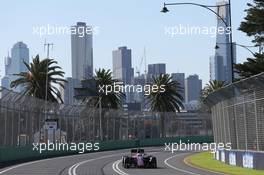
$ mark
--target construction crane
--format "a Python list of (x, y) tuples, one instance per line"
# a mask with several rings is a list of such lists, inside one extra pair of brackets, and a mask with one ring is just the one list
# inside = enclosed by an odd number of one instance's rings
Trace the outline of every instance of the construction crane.
[(145, 67), (144, 70), (145, 77), (147, 72), (146, 69), (146, 50), (144, 46), (143, 56), (141, 58), (139, 65), (139, 67), (136, 66), (136, 74), (138, 74), (138, 78), (141, 74), (141, 68), (144, 60)]

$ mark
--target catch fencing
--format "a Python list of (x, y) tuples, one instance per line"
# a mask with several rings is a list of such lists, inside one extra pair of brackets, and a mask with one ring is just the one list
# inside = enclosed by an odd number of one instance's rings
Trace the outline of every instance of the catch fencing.
[(232, 148), (239, 150), (247, 150), (264, 151), (264, 73), (263, 73), (256, 76), (234, 83), (211, 94), (206, 100), (207, 104), (211, 105), (213, 128), (215, 142), (220, 143), (232, 143)]
[[(47, 142), (47, 141), (68, 143), (73, 142), (77, 143), (82, 142), (91, 142), (101, 140), (109, 141), (112, 140), (127, 140), (151, 138), (160, 138), (160, 117), (159, 113), (149, 112), (105, 109), (91, 108), (84, 104), (70, 105), (61, 104), (46, 102), (43, 100), (11, 91), (1, 87), (0, 90), (0, 146), (23, 146), (38, 142)], [(167, 137), (201, 136), (208, 136), (212, 135), (212, 129), (210, 115), (206, 112), (189, 112), (187, 113), (166, 113), (165, 129)]]

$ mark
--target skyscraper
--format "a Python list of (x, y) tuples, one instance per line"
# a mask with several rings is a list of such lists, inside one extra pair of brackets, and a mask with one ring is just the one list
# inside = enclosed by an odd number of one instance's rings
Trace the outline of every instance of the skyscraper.
[(10, 88), (9, 76), (7, 76), (12, 74), (8, 73), (11, 71), (11, 57), (9, 56), (9, 52), (7, 57), (5, 57), (4, 61), (5, 59), (5, 74), (3, 78), (1, 80), (1, 86), (8, 89)]
[(172, 80), (173, 81), (177, 81), (182, 89), (181, 88), (181, 93), (180, 93), (183, 98), (185, 98), (185, 74), (183, 73), (173, 73), (171, 74)]
[[(232, 64), (231, 59), (232, 61), (231, 55), (231, 49), (230, 36), (230, 32), (220, 33), (222, 32), (218, 32), (216, 38), (216, 44), (218, 47), (216, 50), (215, 54), (216, 58), (217, 56), (221, 56), (223, 57), (224, 75), (225, 73), (224, 80), (227, 83), (231, 83), (232, 81)], [(217, 1), (217, 5), (225, 5), (227, 6), (223, 6), (217, 7), (216, 11), (218, 15), (222, 17), (226, 23), (226, 24), (223, 22), (221, 18), (217, 17), (217, 25), (218, 29), (221, 28), (223, 28), (227, 31), (230, 29), (230, 18), (228, 2), (226, 0), (222, 0), (218, 2)], [(233, 56), (234, 60), (233, 61), (236, 62), (236, 57), (235, 48), (236, 48), (234, 44), (233, 45)], [(228, 26), (225, 25), (228, 24)], [(217, 66), (215, 67), (220, 67), (218, 66)]]
[(131, 49), (127, 49), (127, 47), (123, 46), (125, 47), (120, 47), (112, 52), (113, 62), (113, 77), (125, 83), (126, 84), (130, 84), (132, 83), (132, 79), (134, 75), (134, 70), (132, 67), (132, 58)]
[(210, 81), (216, 80), (219, 81), (225, 81), (225, 67), (223, 63), (223, 57), (216, 54), (215, 56), (211, 56), (210, 59)]
[[(6, 88), (10, 89), (10, 85), (12, 81), (16, 80), (19, 77), (14, 75), (13, 75), (21, 72), (25, 72), (28, 71), (24, 63), (24, 62), (29, 63), (29, 50), (26, 44), (22, 42), (18, 42), (12, 47), (11, 52), (11, 57), (8, 55), (5, 59), (5, 75), (2, 79), (2, 86)], [(17, 88), (13, 88), (14, 91), (19, 92), (23, 91), (23, 88), (19, 86)]]
[(71, 27), (77, 32), (72, 32), (71, 39), (71, 47), (72, 67), (72, 78), (80, 80), (84, 79), (88, 79), (92, 77), (93, 73), (93, 41), (92, 28), (91, 26), (87, 26), (86, 23), (82, 22), (77, 22), (77, 25)]
[(149, 64), (148, 67), (148, 75), (152, 76), (156, 76), (155, 77), (160, 75), (161, 74), (166, 74), (166, 64), (162, 63), (158, 63), (160, 64)]
[[(126, 45), (122, 47), (120, 47), (112, 52), (113, 62), (113, 78), (123, 82), (125, 84), (132, 84), (132, 80), (134, 76), (134, 70), (132, 67), (132, 58), (131, 49), (127, 49)], [(126, 95), (126, 102), (132, 102), (133, 100), (134, 93), (132, 92), (127, 92)]]
[(197, 101), (199, 100), (202, 88), (202, 80), (200, 80), (198, 75), (194, 74), (196, 75), (190, 75), (190, 76), (186, 78), (185, 83), (185, 99), (186, 103), (188, 103), (192, 101)]
[(78, 79), (74, 79), (70, 77), (67, 77), (67, 83), (64, 83), (64, 89), (62, 88), (60, 89), (62, 97), (64, 104), (74, 104), (75, 100), (74, 99), (75, 94), (74, 93), (74, 88), (76, 88), (80, 86), (80, 81)]
[[(133, 84), (136, 85), (141, 85), (142, 87), (144, 86), (146, 82), (145, 77), (144, 75), (140, 75), (138, 76), (133, 78)], [(144, 97), (144, 93), (143, 91), (141, 92), (135, 92), (134, 95), (133, 99), (134, 101), (139, 103), (144, 104), (144, 99), (145, 101)], [(143, 104), (142, 106), (144, 106)]]

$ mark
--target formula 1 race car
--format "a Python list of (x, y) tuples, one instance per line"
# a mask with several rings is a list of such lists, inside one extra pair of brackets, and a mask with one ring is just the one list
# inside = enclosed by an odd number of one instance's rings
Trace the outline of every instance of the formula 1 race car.
[(157, 162), (156, 157), (152, 156), (153, 155), (148, 155), (144, 153), (144, 149), (131, 149), (131, 155), (129, 156), (123, 156), (122, 159), (122, 166), (127, 169), (128, 168), (134, 167), (139, 168), (157, 168)]

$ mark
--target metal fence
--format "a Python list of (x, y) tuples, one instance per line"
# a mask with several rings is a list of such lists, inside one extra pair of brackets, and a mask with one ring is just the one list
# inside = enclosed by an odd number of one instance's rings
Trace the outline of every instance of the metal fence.
[[(100, 124), (99, 109), (91, 108), (86, 105), (68, 105), (52, 103), (47, 103), (43, 100), (24, 95), (2, 88), (0, 90), (0, 146), (12, 145), (11, 146), (32, 144), (34, 142), (47, 142), (47, 140), (54, 142), (85, 142), (97, 140), (101, 138), (105, 140), (119, 140), (141, 138), (160, 138), (160, 118), (159, 113), (136, 111), (130, 111), (103, 109), (103, 115), (101, 125), (103, 136), (100, 138)], [(195, 112), (191, 113), (166, 113), (166, 136), (170, 137), (177, 136), (203, 136), (212, 135), (211, 119), (209, 113), (202, 113)]]
[(219, 143), (232, 143), (232, 148), (242, 150), (251, 150), (264, 151), (264, 73), (258, 75), (232, 84), (209, 95), (206, 101), (211, 107), (212, 113), (212, 117), (214, 136), (215, 141)]

